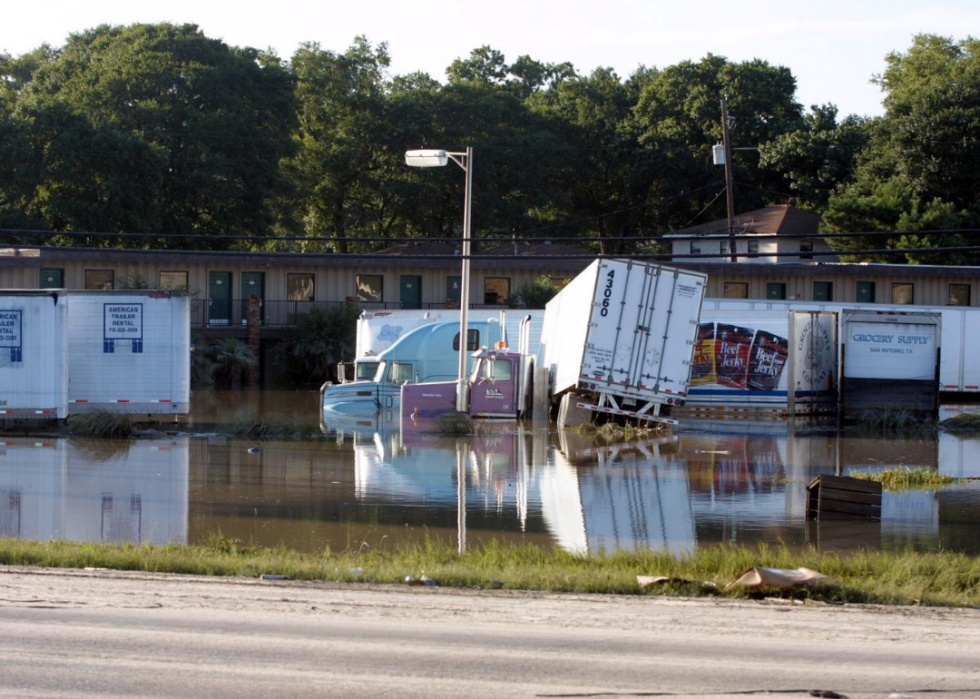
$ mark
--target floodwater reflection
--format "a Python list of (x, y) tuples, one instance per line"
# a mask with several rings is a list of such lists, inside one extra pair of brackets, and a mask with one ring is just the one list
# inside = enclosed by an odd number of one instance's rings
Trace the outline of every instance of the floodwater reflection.
[[(836, 430), (771, 423), (689, 421), (672, 435), (605, 446), (592, 437), (531, 424), (490, 423), (486, 433), (464, 439), (400, 431), (396, 422), (383, 418), (328, 424), (325, 440), (253, 442), (215, 434), (166, 437), (125, 442), (16, 438), (0, 441), (0, 537), (146, 543), (203, 543), (216, 534), (269, 546), (283, 545), (305, 551), (382, 548), (434, 538), (473, 547), (492, 539), (560, 547), (576, 554), (649, 547), (680, 553), (718, 543), (786, 545), (844, 551), (865, 547), (899, 550), (952, 550), (980, 554), (980, 481), (935, 491), (884, 493), (881, 523), (806, 522), (805, 486), (813, 476), (900, 466), (927, 468), (960, 477), (980, 476), (980, 439), (941, 434), (937, 439), (889, 439), (839, 435)], [(212, 419), (255, 415), (256, 401), (241, 400), (234, 412), (210, 395)], [(269, 401), (278, 413), (303, 410), (304, 398)]]

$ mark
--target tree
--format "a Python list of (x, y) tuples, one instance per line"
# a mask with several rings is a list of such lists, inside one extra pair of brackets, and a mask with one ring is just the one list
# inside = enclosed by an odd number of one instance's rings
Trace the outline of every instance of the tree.
[(383, 185), (382, 175), (395, 157), (389, 145), (389, 124), (386, 118), (386, 86), (385, 73), (390, 61), (385, 43), (374, 49), (365, 37), (358, 37), (347, 52), (339, 54), (324, 50), (316, 43), (304, 44), (293, 57), (292, 68), (296, 78), (300, 122), (295, 136), (299, 151), (285, 166), (297, 190), (302, 229), (307, 235), (328, 236), (342, 239), (335, 248), (341, 252), (351, 251), (346, 239), (351, 232), (364, 233), (376, 228), (373, 213), (377, 192)]
[(361, 309), (353, 304), (345, 304), (334, 308), (316, 307), (298, 316), (296, 325), (284, 329), (281, 340), (274, 349), (287, 374), (299, 385), (319, 385), (329, 379), (336, 380), (336, 364), (354, 356), (356, 322)]
[[(27, 120), (30, 114), (60, 113), (76, 117), (61, 136), (78, 138), (72, 157), (78, 162), (104, 156), (101, 151), (93, 152), (85, 138), (114, 138), (122, 145), (143, 148), (139, 157), (153, 160), (159, 184), (153, 194), (159, 208), (157, 219), (143, 221), (138, 229), (169, 234), (257, 234), (269, 232), (273, 219), (266, 200), (279, 184), (279, 161), (291, 151), (290, 130), (294, 115), (291, 78), (279, 58), (251, 49), (230, 47), (218, 40), (208, 38), (193, 25), (139, 24), (126, 27), (102, 26), (70, 37), (66, 45), (38, 65), (20, 94), (15, 114)], [(176, 247), (191, 247), (192, 242), (183, 237), (162, 243)], [(48, 225), (71, 227), (76, 223), (49, 221)], [(118, 163), (117, 173), (125, 176), (125, 163)], [(131, 225), (131, 221), (118, 222), (112, 230)]]
[[(751, 210), (783, 197), (779, 175), (759, 169), (756, 148), (800, 127), (802, 120), (802, 108), (794, 99), (796, 82), (788, 68), (772, 66), (761, 59), (732, 64), (724, 57), (709, 55), (699, 62), (686, 61), (658, 72), (644, 86), (635, 112), (641, 129), (640, 142), (660, 153), (660, 179), (655, 192), (665, 203), (654, 212), (661, 227), (667, 229), (687, 226), (696, 215), (724, 216), (724, 201), (719, 199), (713, 208), (704, 206), (723, 188), (723, 175), (710, 162), (711, 147), (722, 140), (720, 98), (727, 95), (729, 116), (734, 120), (732, 133), (736, 210)], [(711, 188), (692, 197), (687, 193), (706, 187)]]
[[(826, 230), (858, 232), (872, 230), (916, 233), (889, 239), (891, 247), (947, 247), (980, 244), (976, 236), (967, 234), (928, 234), (932, 231), (976, 227), (980, 218), (980, 173), (974, 165), (980, 154), (980, 41), (969, 39), (959, 42), (932, 35), (918, 35), (907, 53), (892, 53), (887, 58), (888, 68), (875, 79), (885, 93), (885, 116), (868, 123), (868, 145), (860, 155), (853, 182), (842, 187), (830, 198), (824, 217)], [(908, 262), (960, 263), (980, 261), (980, 255), (941, 254), (906, 254)], [(880, 239), (854, 239), (834, 244), (842, 250), (869, 249), (880, 243)], [(887, 260), (897, 262), (904, 258), (892, 255)]]
[(833, 104), (820, 106), (814, 105), (804, 119), (802, 128), (779, 136), (773, 140), (760, 146), (760, 167), (782, 174), (801, 208), (822, 212), (834, 190), (853, 180), (858, 158), (868, 142), (868, 131), (862, 118), (851, 115), (838, 123), (837, 118), (838, 110)]

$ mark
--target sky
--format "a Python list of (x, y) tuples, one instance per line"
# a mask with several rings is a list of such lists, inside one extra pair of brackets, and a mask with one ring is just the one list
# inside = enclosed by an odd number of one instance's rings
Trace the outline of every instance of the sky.
[(361, 34), (374, 44), (388, 43), (392, 75), (422, 71), (441, 81), (450, 62), (485, 44), (504, 53), (509, 62), (524, 54), (543, 62), (571, 62), (581, 74), (609, 66), (624, 78), (641, 65), (661, 68), (712, 53), (736, 62), (758, 58), (790, 69), (797, 80), (797, 100), (804, 105), (834, 103), (841, 114), (882, 115), (881, 90), (870, 80), (885, 69), (887, 53), (907, 51), (915, 34), (931, 33), (963, 40), (969, 30), (980, 33), (980, 0), (823, 0), (819, 2), (668, 0), (487, 0), (481, 3), (464, 0), (328, 0), (319, 3), (297, 0), (85, 0), (36, 0), (5, 3), (0, 31), (0, 50), (17, 56), (44, 43), (61, 47), (69, 34), (104, 24), (172, 22), (197, 24), (205, 34), (233, 45), (273, 50), (288, 59), (302, 42), (318, 42), (322, 48), (342, 53)]

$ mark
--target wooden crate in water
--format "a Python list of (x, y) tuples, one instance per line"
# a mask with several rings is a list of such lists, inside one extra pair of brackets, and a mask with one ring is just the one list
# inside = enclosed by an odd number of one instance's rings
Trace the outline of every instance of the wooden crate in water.
[(878, 483), (847, 477), (820, 475), (813, 479), (807, 486), (807, 519), (849, 519), (880, 520), (881, 514), (882, 486)]

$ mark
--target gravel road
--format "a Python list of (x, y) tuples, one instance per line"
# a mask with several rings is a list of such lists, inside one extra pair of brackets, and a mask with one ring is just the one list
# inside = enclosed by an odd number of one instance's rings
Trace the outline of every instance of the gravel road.
[(980, 610), (802, 605), (770, 602), (551, 594), (224, 579), (112, 572), (29, 569), (0, 566), (0, 696), (37, 697), (446, 697), (733, 696), (806, 697), (813, 690), (830, 690), (850, 698), (980, 697)]

